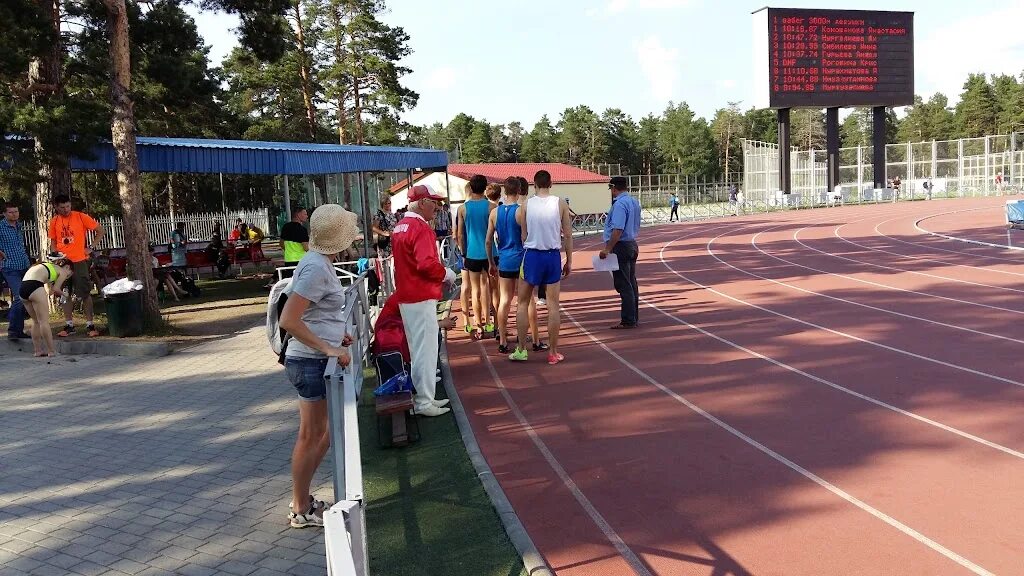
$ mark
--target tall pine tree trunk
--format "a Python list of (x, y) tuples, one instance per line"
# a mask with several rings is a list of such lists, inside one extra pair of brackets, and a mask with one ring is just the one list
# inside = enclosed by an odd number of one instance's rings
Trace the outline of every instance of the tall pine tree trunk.
[(178, 202), (177, 201), (175, 186), (175, 174), (168, 174), (167, 186), (168, 202), (168, 210), (172, 221), (176, 220), (177, 206)]
[[(63, 194), (70, 196), (72, 191), (71, 172), (66, 157), (49, 155), (37, 137), (34, 145), (36, 157), (43, 160), (39, 170), (39, 180), (35, 186), (35, 217), (41, 257), (49, 250), (48, 223), (53, 214), (52, 205), (52, 197)], [(60, 0), (36, 0), (40, 10), (49, 15), (54, 31), (54, 41), (45, 54), (41, 54), (29, 64), (29, 81), (31, 86), (49, 86), (49, 89), (32, 91), (32, 101), (34, 106), (43, 107), (52, 99), (60, 99), (63, 93), (63, 87), (61, 81), (61, 65), (63, 57), (63, 46), (60, 40)]]
[(135, 122), (130, 87), (131, 78), (129, 34), (125, 0), (103, 0), (107, 13), (107, 29), (110, 45), (109, 51), (111, 59), (111, 97), (113, 108), (111, 125), (112, 141), (116, 156), (118, 188), (123, 210), (128, 276), (143, 282), (143, 319), (148, 323), (160, 320), (155, 280), (152, 274), (148, 247), (149, 237), (146, 226), (136, 145)]
[(306, 49), (304, 31), (301, 10), (301, 0), (294, 0), (294, 12), (297, 42), (299, 51), (300, 76), (307, 123), (311, 141), (315, 141), (317, 131), (315, 111), (312, 95), (312, 85), (310, 67), (311, 58)]
[[(356, 144), (364, 145), (364, 129), (362, 117), (362, 106), (359, 79), (357, 74), (353, 74), (354, 111)], [(354, 71), (359, 70), (355, 66)]]

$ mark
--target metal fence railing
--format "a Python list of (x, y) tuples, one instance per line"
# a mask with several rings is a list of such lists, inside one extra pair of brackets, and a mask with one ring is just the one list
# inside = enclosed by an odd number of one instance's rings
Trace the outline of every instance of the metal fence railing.
[(367, 273), (362, 273), (345, 290), (344, 309), (346, 333), (352, 337), (352, 342), (348, 349), (351, 361), (345, 366), (340, 366), (337, 358), (330, 358), (324, 374), (326, 382), (333, 468), (335, 503), (324, 515), (326, 553), (329, 576), (365, 576), (369, 574), (366, 536), (365, 511), (357, 408), (363, 385), (364, 367), (369, 364), (368, 356), (372, 331), (370, 307), (367, 289)]
[[(221, 222), (223, 238), (226, 240), (236, 220), (240, 218), (248, 224), (256, 226), (265, 232), (270, 229), (269, 215), (267, 207), (253, 211), (238, 211), (223, 213), (178, 214), (173, 219), (167, 215), (146, 217), (146, 226), (151, 242), (167, 244), (170, 240), (170, 235), (177, 222), (186, 223), (186, 235), (189, 239), (205, 241), (211, 239), (215, 221)], [(93, 234), (89, 239), (92, 246), (97, 250), (106, 249), (121, 248), (125, 246), (124, 238), (125, 234), (124, 223), (121, 218), (111, 216), (98, 219), (99, 224), (105, 229), (105, 235), (101, 242), (92, 244)], [(39, 240), (36, 221), (27, 221), (22, 223), (24, 240), (28, 254), (39, 255)]]
[[(909, 198), (982, 196), (1015, 193), (1024, 188), (1024, 133), (952, 140), (890, 144), (885, 149), (886, 183), (900, 177), (900, 196)], [(778, 188), (779, 175), (778, 144), (745, 140), (743, 144), (744, 158), (743, 189), (749, 197), (770, 197)], [(798, 150), (794, 148), (791, 153), (791, 178), (793, 194), (827, 201), (826, 156), (824, 150)], [(839, 149), (839, 186), (854, 202), (862, 194), (872, 195), (875, 185), (872, 161), (873, 146), (859, 146)]]

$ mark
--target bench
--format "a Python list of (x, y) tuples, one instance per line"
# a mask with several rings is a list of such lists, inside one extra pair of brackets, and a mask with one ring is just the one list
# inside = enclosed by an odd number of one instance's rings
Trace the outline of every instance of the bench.
[[(413, 395), (411, 391), (406, 391), (398, 393), (375, 397), (375, 410), (377, 415), (378, 443), (383, 447), (395, 447), (407, 445), (420, 439), (419, 422), (414, 418), (410, 418), (410, 412), (414, 409)], [(383, 440), (387, 438), (387, 443)]]

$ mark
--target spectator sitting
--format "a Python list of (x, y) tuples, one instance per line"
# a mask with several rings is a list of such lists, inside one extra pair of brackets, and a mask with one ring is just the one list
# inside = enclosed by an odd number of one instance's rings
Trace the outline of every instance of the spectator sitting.
[(175, 301), (180, 301), (181, 296), (188, 297), (187, 292), (178, 285), (170, 274), (172, 268), (161, 266), (155, 255), (155, 246), (150, 243), (151, 263), (154, 276), (158, 284), (158, 290), (162, 291), (165, 289), (170, 292)]

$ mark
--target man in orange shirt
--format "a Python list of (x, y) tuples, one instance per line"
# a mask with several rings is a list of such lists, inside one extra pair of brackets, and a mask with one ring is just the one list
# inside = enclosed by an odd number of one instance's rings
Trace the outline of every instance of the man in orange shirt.
[[(84, 213), (72, 210), (70, 198), (66, 195), (59, 195), (53, 198), (56, 214), (49, 222), (50, 252), (60, 251), (72, 262), (73, 278), (73, 292), (83, 303), (86, 320), (86, 329), (88, 336), (92, 337), (100, 335), (93, 322), (93, 304), (91, 294), (91, 278), (89, 272), (89, 259), (92, 249), (88, 242), (88, 231), (93, 231), (95, 235), (95, 242), (101, 241), (104, 235), (104, 230), (95, 219)], [(63, 330), (57, 333), (59, 337), (67, 337), (75, 332), (72, 319), (73, 303), (72, 298), (66, 298), (63, 307), (66, 324)]]

